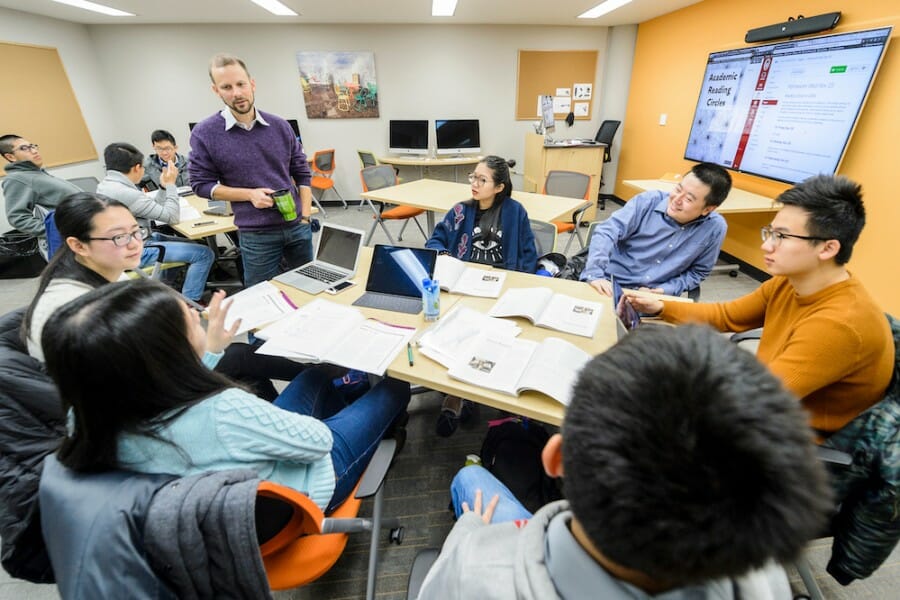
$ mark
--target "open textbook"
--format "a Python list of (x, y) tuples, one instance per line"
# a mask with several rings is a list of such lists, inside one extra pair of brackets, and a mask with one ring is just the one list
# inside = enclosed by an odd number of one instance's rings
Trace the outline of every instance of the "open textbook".
[(550, 288), (536, 287), (534, 288), (516, 288), (508, 289), (489, 311), (489, 315), (498, 317), (523, 316), (536, 325), (591, 338), (594, 334), (598, 325), (602, 309), (602, 304), (553, 292)]
[(484, 334), (506, 337), (516, 337), (522, 330), (511, 321), (492, 317), (468, 307), (457, 305), (437, 322), (426, 330), (418, 339), (417, 343), (422, 354), (450, 369), (460, 357), (468, 355), (474, 343)]
[(410, 340), (415, 332), (414, 328), (398, 326), (367, 318), (357, 309), (320, 299), (316, 299), (288, 316), (258, 332), (256, 336), (267, 341), (256, 351), (261, 354), (286, 357), (300, 362), (329, 363), (378, 375), (383, 375), (389, 364)]
[(462, 381), (515, 396), (525, 390), (536, 390), (553, 398), (565, 406), (569, 405), (574, 384), (581, 369), (592, 358), (589, 354), (562, 339), (549, 337), (540, 342), (500, 336), (481, 335), (466, 354), (462, 355), (448, 371), (449, 376)]
[(448, 255), (438, 255), (433, 279), (438, 280), (441, 288), (452, 293), (474, 296), (496, 298), (500, 295), (506, 276), (505, 271), (470, 267), (464, 262)]

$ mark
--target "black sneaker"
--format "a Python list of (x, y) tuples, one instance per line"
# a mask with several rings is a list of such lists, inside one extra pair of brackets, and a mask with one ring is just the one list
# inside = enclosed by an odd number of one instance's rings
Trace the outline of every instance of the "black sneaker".
[(435, 429), (438, 436), (445, 437), (450, 437), (457, 429), (460, 422), (466, 422), (471, 418), (473, 409), (471, 401), (465, 400), (456, 396), (447, 395), (444, 399), (441, 410), (437, 420)]

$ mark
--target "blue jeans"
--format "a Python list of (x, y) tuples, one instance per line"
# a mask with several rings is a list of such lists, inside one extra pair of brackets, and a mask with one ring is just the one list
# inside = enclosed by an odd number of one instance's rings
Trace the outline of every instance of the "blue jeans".
[(281, 264), (282, 256), (285, 260), (288, 269), (295, 268), (313, 260), (312, 236), (310, 224), (299, 223), (262, 231), (240, 231), (240, 243), (244, 274), (244, 283), (246, 287), (271, 279), (282, 272)]
[(486, 469), (479, 465), (471, 465), (465, 467), (458, 472), (452, 481), (450, 491), (455, 514), (457, 518), (463, 514), (462, 503), (467, 502), (470, 509), (474, 508), (475, 493), (479, 488), (482, 492), (483, 510), (494, 495), (499, 495), (500, 499), (495, 509), (491, 522), (496, 523), (530, 519), (532, 515), (519, 501), (508, 488)]
[[(150, 237), (150, 242), (164, 247), (165, 251), (164, 258), (166, 262), (182, 262), (187, 263), (187, 270), (182, 288), (182, 294), (186, 297), (195, 301), (200, 299), (204, 291), (207, 279), (215, 258), (213, 252), (208, 246), (181, 240), (172, 236), (168, 236), (153, 232)], [(142, 254), (140, 267), (150, 266), (156, 261), (159, 253), (156, 248), (145, 248)]]
[(319, 369), (312, 368), (305, 371), (296, 377), (274, 401), (275, 406), (300, 414), (312, 416), (323, 421), (332, 432), (333, 444), (331, 455), (336, 481), (335, 490), (325, 513), (330, 513), (350, 495), (362, 475), (384, 434), (395, 419), (404, 412), (410, 400), (410, 387), (408, 383), (389, 378), (384, 379), (364, 395), (351, 404), (346, 404), (333, 386), (330, 378)]

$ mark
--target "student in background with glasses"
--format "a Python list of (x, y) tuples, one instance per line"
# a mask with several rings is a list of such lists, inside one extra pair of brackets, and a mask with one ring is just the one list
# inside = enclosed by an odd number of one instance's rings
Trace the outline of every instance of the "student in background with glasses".
[(498, 156), (486, 156), (469, 176), (471, 187), (472, 199), (455, 205), (437, 226), (425, 246), (465, 261), (480, 263), (511, 270), (533, 273), (536, 267), (536, 248), (527, 213), (522, 205), (510, 197), (512, 192), (508, 161)]
[(66, 180), (52, 175), (43, 169), (44, 160), (39, 151), (39, 146), (16, 134), (7, 134), (0, 137), (0, 153), (9, 164), (5, 165), (6, 176), (0, 183), (2, 188), (8, 222), (19, 231), (40, 238), (41, 251), (46, 258), (47, 251), (44, 222), (44, 211), (51, 211), (67, 196), (81, 191), (78, 187)]
[(781, 194), (777, 200), (784, 205), (770, 225), (761, 229), (766, 270), (774, 276), (752, 293), (731, 302), (715, 304), (679, 304), (643, 298), (625, 292), (632, 305), (643, 313), (657, 314), (671, 323), (704, 322), (723, 331), (740, 332), (764, 326), (756, 356), (798, 396), (809, 414), (810, 424), (821, 437), (827, 437), (883, 398), (893, 371), (895, 352), (890, 329), (884, 314), (861, 284), (845, 267), (866, 220), (860, 186), (845, 177), (820, 175), (808, 179)]
[[(130, 144), (118, 142), (107, 146), (104, 151), (104, 159), (108, 170), (106, 176), (98, 185), (97, 192), (125, 204), (141, 225), (149, 230), (153, 219), (169, 224), (177, 224), (180, 218), (179, 197), (174, 183), (177, 176), (177, 171), (172, 160), (163, 172), (161, 180), (164, 189), (146, 194), (136, 186), (144, 176), (143, 154)], [(204, 292), (208, 276), (215, 259), (213, 251), (204, 244), (191, 242), (183, 238), (153, 232), (151, 236), (155, 244), (165, 248), (164, 260), (168, 262), (184, 262), (188, 265), (181, 293), (194, 302), (200, 300)], [(157, 260), (158, 250), (154, 249), (153, 253), (146, 253), (140, 267), (148, 266)]]
[[(191, 185), (188, 170), (188, 158), (178, 153), (178, 148), (174, 136), (166, 130), (154, 130), (151, 135), (151, 143), (155, 153), (148, 155), (144, 162), (144, 174), (139, 186), (151, 189), (161, 188), (165, 187), (160, 181), (163, 171), (167, 168), (170, 160), (174, 165), (177, 171), (175, 185), (179, 187)], [(153, 186), (149, 186), (151, 182)]]
[[(472, 199), (455, 205), (436, 226), (425, 246), (464, 261), (479, 263), (505, 269), (533, 273), (536, 267), (537, 255), (534, 237), (525, 208), (510, 196), (513, 191), (508, 163), (505, 159), (492, 155), (484, 158), (469, 176)], [(471, 415), (472, 407), (470, 401), (447, 395), (436, 425), (437, 434), (446, 437), (454, 433), (460, 421), (466, 421)]]

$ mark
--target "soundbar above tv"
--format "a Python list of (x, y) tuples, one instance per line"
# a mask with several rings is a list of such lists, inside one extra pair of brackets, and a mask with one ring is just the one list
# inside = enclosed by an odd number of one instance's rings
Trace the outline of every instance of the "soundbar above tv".
[(883, 56), (892, 28), (885, 28), (784, 41), (726, 51), (713, 52), (709, 56), (684, 157), (689, 160), (712, 162), (734, 170), (794, 184), (819, 173), (834, 174), (839, 167)]

